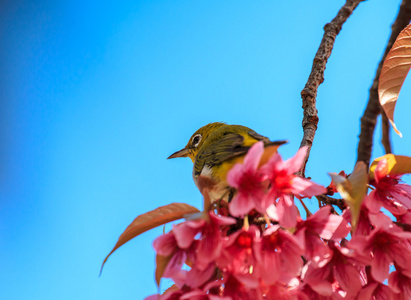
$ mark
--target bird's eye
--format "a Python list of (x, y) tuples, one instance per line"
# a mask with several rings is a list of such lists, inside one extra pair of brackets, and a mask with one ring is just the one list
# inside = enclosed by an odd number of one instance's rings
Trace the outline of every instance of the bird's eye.
[(197, 147), (200, 142), (202, 137), (201, 134), (196, 134), (192, 139), (192, 145), (193, 147)]

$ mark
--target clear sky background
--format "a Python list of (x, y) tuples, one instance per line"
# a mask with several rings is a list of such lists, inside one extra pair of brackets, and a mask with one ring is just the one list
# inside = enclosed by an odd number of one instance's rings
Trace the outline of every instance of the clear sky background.
[[(282, 155), (289, 159), (297, 150), (302, 137), (302, 114), (300, 93), (304, 86), (323, 33), (323, 25), (332, 20), (345, 0), (244, 1), (158, 1), (77, 1), (37, 1), (3, 0), (0, 5), (0, 224), (0, 299), (70, 300), (75, 299), (141, 299), (155, 292), (153, 239), (162, 232), (162, 227), (143, 234), (116, 251), (106, 264), (102, 276), (98, 277), (101, 263), (127, 225), (139, 214), (172, 202), (184, 202), (201, 208), (202, 198), (191, 179), (191, 163), (189, 159), (165, 160), (171, 153), (182, 148), (196, 129), (210, 122), (219, 121), (248, 126), (272, 139), (289, 139), (289, 144), (281, 148)], [(322, 185), (330, 184), (327, 172), (352, 171), (355, 162), (360, 120), (377, 66), (390, 33), (390, 27), (399, 9), (400, 0), (374, 0), (361, 3), (338, 36), (325, 73), (325, 82), (319, 88), (317, 102), (320, 120), (306, 174)], [(411, 80), (407, 79), (397, 106), (396, 122), (404, 137), (393, 136), (394, 152), (411, 156), (411, 135), (410, 114)], [(380, 126), (375, 135), (374, 158), (382, 154)]]

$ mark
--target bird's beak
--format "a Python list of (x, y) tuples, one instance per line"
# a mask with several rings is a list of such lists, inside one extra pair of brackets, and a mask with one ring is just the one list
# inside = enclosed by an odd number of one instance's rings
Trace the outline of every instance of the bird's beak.
[(187, 157), (189, 154), (189, 150), (188, 148), (184, 148), (174, 153), (167, 158), (168, 159), (176, 158), (181, 157)]

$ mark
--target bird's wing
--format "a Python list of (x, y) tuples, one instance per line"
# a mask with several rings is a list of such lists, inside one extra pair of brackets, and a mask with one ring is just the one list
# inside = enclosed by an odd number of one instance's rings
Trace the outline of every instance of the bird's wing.
[(249, 129), (247, 133), (250, 137), (255, 141), (253, 142), (245, 141), (244, 136), (238, 133), (225, 132), (222, 137), (215, 139), (211, 138), (209, 142), (211, 144), (204, 147), (204, 150), (198, 153), (194, 164), (194, 175), (196, 176), (200, 174), (205, 165), (211, 168), (224, 162), (241, 155), (245, 155), (253, 144), (257, 141), (263, 141), (265, 147), (270, 146), (279, 146), (287, 142), (285, 141), (271, 141), (266, 137), (259, 134), (254, 131)]
[(244, 137), (242, 135), (233, 133), (228, 133), (216, 141), (212, 143), (211, 147), (205, 147), (206, 149), (198, 153), (195, 161), (194, 170), (194, 175), (200, 174), (205, 164), (206, 165), (211, 168), (239, 155), (246, 153), (250, 147), (246, 147), (242, 146), (244, 141)]

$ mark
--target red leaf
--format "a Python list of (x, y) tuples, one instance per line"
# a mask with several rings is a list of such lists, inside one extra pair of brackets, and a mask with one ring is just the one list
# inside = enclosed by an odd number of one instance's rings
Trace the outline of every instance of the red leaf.
[(391, 123), (394, 129), (398, 135), (402, 136), (401, 132), (398, 131), (394, 122), (394, 109), (402, 86), (411, 66), (411, 24), (401, 31), (391, 49), (385, 58), (379, 79), (379, 83), (378, 90), (380, 103)]
[(173, 204), (166, 205), (141, 215), (134, 219), (134, 220), (125, 230), (121, 235), (118, 240), (114, 247), (104, 260), (101, 267), (100, 274), (108, 258), (114, 251), (127, 242), (137, 236), (153, 228), (184, 217), (184, 215), (199, 212), (198, 209), (190, 205), (182, 203), (171, 203)]

